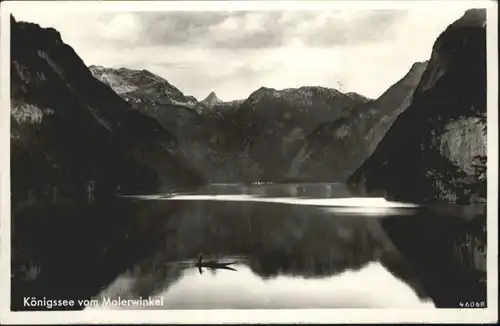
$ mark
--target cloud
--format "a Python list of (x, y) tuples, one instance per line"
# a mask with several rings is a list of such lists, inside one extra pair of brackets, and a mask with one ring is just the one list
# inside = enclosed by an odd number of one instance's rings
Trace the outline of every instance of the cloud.
[(382, 40), (394, 39), (394, 30), (398, 28), (399, 22), (405, 19), (407, 12), (400, 10), (378, 10), (374, 11), (358, 11), (351, 15), (346, 15), (343, 13), (332, 13), (321, 16), (312, 22), (322, 21), (322, 24), (317, 24), (311, 28), (307, 29), (304, 37), (306, 45), (313, 46), (344, 45), (352, 45), (364, 43), (373, 43)]
[(211, 29), (210, 28), (231, 18), (231, 14), (227, 12), (166, 12), (162, 13), (154, 12), (147, 12), (145, 13), (136, 13), (144, 27), (144, 31), (143, 38), (139, 41), (141, 45), (157, 45), (161, 44), (168, 45), (201, 45)]
[(282, 44), (283, 30), (274, 22), (280, 14), (272, 12), (166, 12), (162, 13), (154, 12), (142, 12), (133, 14), (139, 23), (141, 30), (141, 38), (136, 41), (138, 46), (164, 45), (169, 46), (179, 45), (190, 47), (238, 49), (261, 48), (278, 46)]
[(134, 13), (141, 29), (141, 38), (137, 40), (138, 44), (143, 46), (164, 44), (168, 46), (181, 45), (192, 47), (201, 46), (208, 48), (229, 49), (252, 49), (275, 48), (285, 45), (290, 39), (297, 39), (309, 46), (321, 46), (352, 44), (363, 42), (371, 42), (387, 37), (397, 21), (404, 18), (405, 11), (387, 10), (378, 10), (374, 11), (358, 11), (353, 13), (337, 12), (271, 12), (259, 11), (237, 12), (169, 12), (165, 13), (149, 12)]
[(222, 11), (130, 12), (66, 11), (62, 14), (34, 1), (28, 5), (19, 3), (14, 11), (15, 18), (53, 27), (60, 31), (64, 41), (73, 47), (87, 65), (91, 64), (149, 70), (163, 77), (187, 94), (204, 99), (213, 89), (222, 100), (244, 98), (262, 86), (276, 88), (299, 87), (305, 85), (336, 87), (340, 81), (347, 91), (353, 91), (374, 99), (407, 73), (412, 63), (429, 59), (433, 43), (441, 32), (464, 13), (466, 5), (449, 6), (432, 10), (425, 8), (398, 10), (255, 11)]

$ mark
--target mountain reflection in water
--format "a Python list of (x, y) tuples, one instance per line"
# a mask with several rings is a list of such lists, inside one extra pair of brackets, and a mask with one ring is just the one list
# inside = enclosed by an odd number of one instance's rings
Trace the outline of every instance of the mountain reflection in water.
[[(470, 228), (464, 221), (473, 220), (482, 210), (467, 206), (421, 207), (406, 203), (392, 203), (376, 198), (353, 198), (342, 184), (286, 184), (282, 185), (214, 185), (196, 192), (163, 194), (122, 198), (99, 205), (52, 207), (16, 212), (14, 231), (30, 238), (22, 243), (30, 245), (18, 249), (43, 262), (39, 277), (29, 283), (23, 280), (21, 270), (13, 283), (13, 299), (17, 310), (25, 296), (50, 296), (56, 298), (80, 298), (135, 299), (163, 296), (163, 305), (148, 309), (257, 308), (287, 308), (456, 307), (459, 300), (485, 300), (485, 266), (483, 254), (468, 260), (463, 258), (471, 257), (460, 243), (471, 242)], [(201, 275), (196, 265), (200, 253), (204, 255), (204, 261), (233, 262), (233, 270), (203, 267)], [(66, 243), (74, 249), (72, 255), (67, 255), (64, 247), (57, 247), (53, 243)], [(51, 228), (53, 237), (45, 238), (40, 228)], [(92, 234), (92, 242), (88, 241), (88, 234)]]
[[(158, 298), (163, 297), (162, 306), (150, 306), (149, 309), (300, 309), (315, 308), (319, 309), (338, 308), (434, 308), (434, 304), (429, 300), (420, 299), (410, 287), (396, 278), (379, 263), (370, 263), (356, 271), (346, 271), (334, 276), (308, 279), (300, 276), (286, 276), (282, 275), (270, 278), (262, 278), (245, 265), (236, 265), (237, 273), (218, 270), (212, 273), (205, 273), (201, 275), (193, 268), (187, 268), (181, 271), (178, 279), (168, 286), (159, 290), (153, 297)], [(125, 276), (118, 279), (105, 291), (101, 294), (100, 298), (113, 298), (132, 299), (136, 297), (130, 295), (135, 279)], [(110, 309), (115, 307), (100, 307)], [(132, 305), (127, 309), (134, 309)]]
[[(165, 247), (115, 280), (98, 298), (133, 299), (152, 296), (163, 297), (163, 306), (148, 308), (152, 309), (313, 308), (427, 307), (435, 307), (421, 286), (375, 219), (353, 218), (352, 213), (360, 217), (372, 215), (380, 216), (412, 214), (416, 205), (390, 202), (377, 198), (350, 198), (341, 185), (298, 184), (294, 185), (270, 185), (255, 187), (243, 185), (213, 185), (197, 193), (142, 196), (134, 197), (145, 205), (148, 201), (161, 206), (173, 201), (186, 202), (178, 217), (169, 216), (169, 223), (173, 223), (172, 234), (165, 239)], [(207, 253), (206, 261), (221, 262), (237, 261), (232, 267), (236, 271), (213, 268), (200, 274), (196, 266), (197, 252)], [(412, 284), (412, 288), (389, 271), (385, 265), (403, 274)]]

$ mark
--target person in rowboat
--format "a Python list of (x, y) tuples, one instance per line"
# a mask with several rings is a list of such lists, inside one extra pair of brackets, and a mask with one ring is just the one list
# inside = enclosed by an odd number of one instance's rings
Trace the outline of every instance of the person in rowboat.
[(210, 260), (205, 262), (203, 260), (203, 256), (200, 252), (197, 263), (195, 265), (198, 269), (201, 275), (202, 273), (202, 267), (208, 268), (213, 270), (218, 269), (224, 269), (236, 271), (236, 269), (228, 266), (235, 263), (236, 262), (230, 262), (226, 263), (218, 262), (214, 260)]

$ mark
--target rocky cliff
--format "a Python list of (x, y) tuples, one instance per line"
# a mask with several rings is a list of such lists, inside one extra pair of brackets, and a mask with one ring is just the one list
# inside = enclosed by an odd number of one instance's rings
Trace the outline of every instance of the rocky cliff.
[(179, 150), (175, 136), (163, 127), (154, 119), (135, 110), (106, 85), (94, 78), (84, 63), (69, 45), (64, 43), (59, 32), (51, 28), (42, 28), (37, 24), (18, 22), (11, 16), (11, 179), (13, 200), (40, 199), (55, 201), (61, 199), (112, 196), (119, 193), (151, 192), (173, 188), (194, 186), (203, 182), (202, 178), (187, 162)]
[(471, 201), (484, 200), (486, 188), (485, 174), (486, 152), (486, 9), (473, 9), (466, 12), (464, 16), (449, 26), (437, 39), (433, 47), (430, 60), (407, 110), (399, 116), (371, 156), (363, 163), (349, 179), (349, 185), (358, 193), (384, 195), (390, 198), (422, 202), (440, 200), (451, 202), (465, 203)]
[(411, 101), (412, 95), (422, 76), (427, 63), (415, 63), (407, 74), (377, 99), (373, 101), (368, 100), (349, 111), (347, 115), (335, 120), (322, 123), (310, 133), (304, 141), (302, 147), (291, 163), (288, 173), (289, 178), (319, 181), (345, 181), (365, 159), (369, 157), (398, 115), (407, 108)]

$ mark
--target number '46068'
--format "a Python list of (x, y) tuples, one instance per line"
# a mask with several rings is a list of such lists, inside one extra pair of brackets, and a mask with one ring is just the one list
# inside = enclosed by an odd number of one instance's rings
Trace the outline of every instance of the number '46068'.
[(464, 308), (482, 308), (486, 307), (486, 305), (485, 301), (472, 301), (462, 302), (463, 301), (459, 302), (459, 307)]

